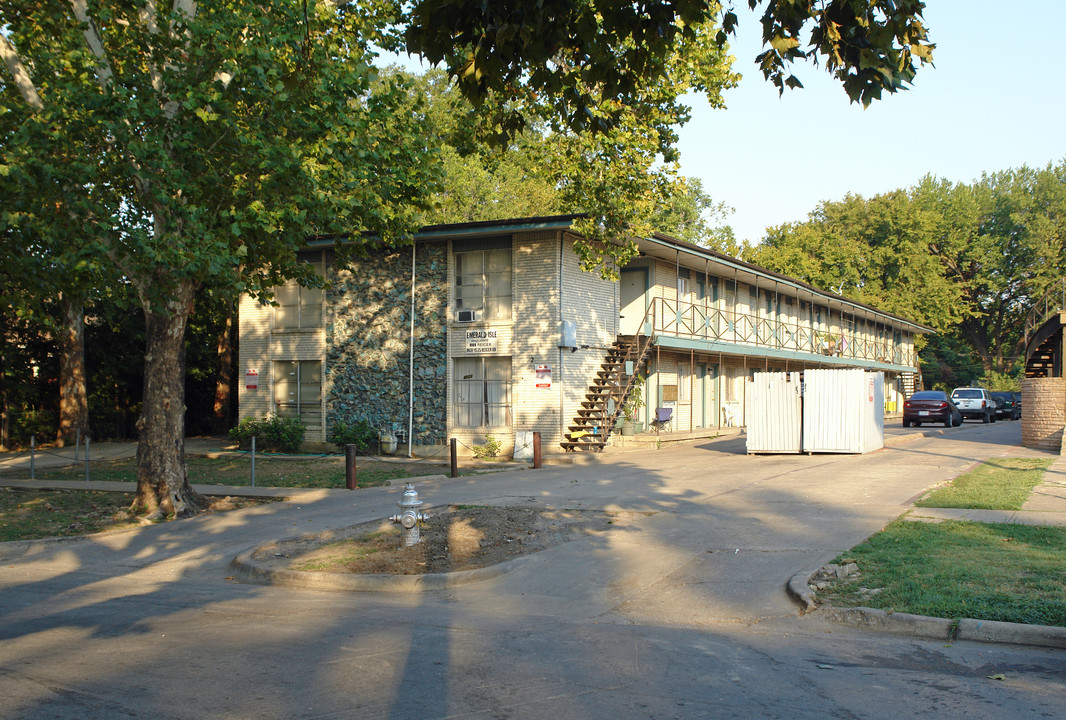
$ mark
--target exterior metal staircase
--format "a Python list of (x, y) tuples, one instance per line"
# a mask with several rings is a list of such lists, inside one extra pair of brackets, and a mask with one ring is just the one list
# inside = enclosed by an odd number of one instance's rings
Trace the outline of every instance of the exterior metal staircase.
[(634, 385), (634, 380), (644, 367), (650, 355), (652, 344), (649, 337), (642, 335), (619, 335), (607, 352), (605, 359), (589, 387), (584, 399), (561, 445), (566, 452), (579, 451), (600, 452), (605, 447)]

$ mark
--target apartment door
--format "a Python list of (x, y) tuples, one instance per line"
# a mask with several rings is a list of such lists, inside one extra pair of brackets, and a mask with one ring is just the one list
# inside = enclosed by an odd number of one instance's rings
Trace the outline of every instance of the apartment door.
[(694, 409), (694, 418), (696, 426), (703, 428), (716, 426), (718, 422), (717, 386), (718, 376), (718, 364), (698, 363), (696, 369), (697, 375), (696, 388), (697, 398)]
[(641, 268), (622, 270), (620, 281), (620, 333), (624, 335), (636, 335), (642, 332), (641, 326), (646, 312), (647, 268)]

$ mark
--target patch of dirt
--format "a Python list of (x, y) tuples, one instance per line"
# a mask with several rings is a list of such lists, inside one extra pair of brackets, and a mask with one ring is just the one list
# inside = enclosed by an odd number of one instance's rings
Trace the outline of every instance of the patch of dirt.
[(541, 510), (518, 507), (450, 506), (427, 510), (431, 517), (421, 527), (422, 541), (412, 547), (400, 548), (400, 527), (386, 519), (263, 547), (251, 556), (258, 563), (269, 567), (322, 572), (409, 575), (452, 572), (486, 567), (547, 548), (574, 538), (601, 533), (623, 524), (633, 514), (570, 510)]

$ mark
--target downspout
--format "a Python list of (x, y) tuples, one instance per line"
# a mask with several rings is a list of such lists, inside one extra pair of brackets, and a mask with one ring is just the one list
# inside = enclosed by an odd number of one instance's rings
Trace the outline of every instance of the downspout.
[(409, 412), (408, 435), (408, 458), (413, 457), (413, 387), (414, 365), (415, 319), (416, 264), (416, 244), (412, 240), (411, 293), (411, 308), (409, 350)]
[[(559, 440), (566, 440), (566, 412), (564, 384), (565, 373), (563, 367), (564, 349), (560, 344), (563, 327), (563, 280), (566, 233), (559, 231), (560, 261), (558, 268), (558, 314), (557, 333), (560, 337), (556, 342), (558, 355), (559, 383)], [(603, 432), (605, 436), (608, 430), (604, 428)]]

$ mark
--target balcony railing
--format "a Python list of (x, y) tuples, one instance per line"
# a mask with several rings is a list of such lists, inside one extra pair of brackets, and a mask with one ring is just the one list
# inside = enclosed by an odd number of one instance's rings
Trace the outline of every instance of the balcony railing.
[(845, 330), (820, 330), (800, 321), (733, 312), (694, 303), (676, 301), (664, 298), (653, 298), (646, 319), (652, 334), (719, 342), (741, 345), (912, 367), (917, 365), (913, 347), (908, 347), (889, 338), (872, 338)]

